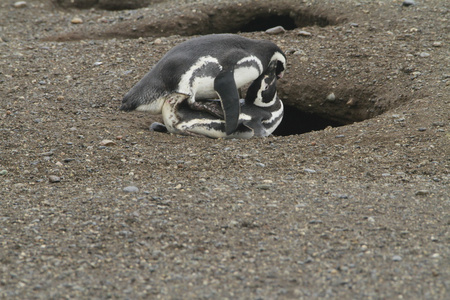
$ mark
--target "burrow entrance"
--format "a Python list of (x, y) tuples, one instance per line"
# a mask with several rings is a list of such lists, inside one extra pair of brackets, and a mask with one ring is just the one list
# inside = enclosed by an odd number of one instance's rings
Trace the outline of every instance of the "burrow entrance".
[(329, 119), (318, 115), (314, 113), (308, 113), (300, 110), (293, 106), (284, 104), (284, 109), (285, 107), (284, 113), (283, 120), (277, 128), (273, 133), (273, 135), (278, 136), (284, 136), (301, 134), (313, 131), (317, 131), (322, 130), (330, 126), (335, 127), (346, 125), (345, 123), (340, 122)]

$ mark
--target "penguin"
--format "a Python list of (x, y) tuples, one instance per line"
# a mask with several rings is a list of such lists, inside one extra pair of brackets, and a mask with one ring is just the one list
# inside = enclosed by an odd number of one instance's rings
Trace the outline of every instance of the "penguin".
[[(144, 77), (125, 94), (120, 109), (124, 111), (148, 111), (154, 114), (160, 114), (167, 98), (175, 93), (189, 95), (187, 102), (192, 109), (204, 111), (217, 117), (225, 119), (226, 124), (226, 133), (229, 135), (237, 129), (241, 107), (238, 89), (253, 81), (266, 71), (267, 66), (272, 62), (276, 62), (276, 75), (281, 79), (286, 68), (286, 56), (276, 44), (265, 40), (255, 40), (232, 34), (212, 34), (191, 39), (172, 48), (163, 57)], [(220, 100), (220, 107), (209, 101), (201, 101), (207, 99), (216, 99), (217, 95)]]
[[(188, 135), (206, 136), (212, 138), (238, 138), (265, 137), (270, 135), (278, 126), (281, 122), (283, 116), (284, 108), (281, 99), (277, 96), (276, 85), (277, 76), (276, 73), (276, 62), (271, 62), (265, 73), (261, 74), (249, 87), (245, 99), (240, 99), (240, 104), (241, 112), (238, 119), (238, 125), (235, 131), (231, 134), (227, 134), (225, 121), (206, 112), (192, 109), (187, 102), (189, 95), (178, 93), (174, 93), (168, 96), (162, 108), (162, 115), (165, 125), (152, 123), (151, 127), (156, 131), (167, 132)], [(220, 106), (220, 100), (206, 100), (212, 105)], [(155, 130), (157, 125), (160, 130)]]

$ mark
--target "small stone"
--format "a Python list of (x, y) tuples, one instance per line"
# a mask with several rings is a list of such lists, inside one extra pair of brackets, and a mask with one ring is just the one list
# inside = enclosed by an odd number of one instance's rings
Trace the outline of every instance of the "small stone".
[(433, 42), (432, 46), (435, 47), (441, 47), (442, 46), (442, 42), (438, 41), (434, 42)]
[(402, 261), (402, 257), (398, 255), (395, 255), (392, 257), (392, 261), (399, 262), (397, 261)]
[(311, 33), (303, 30), (300, 30), (298, 33), (299, 36), (306, 36), (308, 37), (312, 35)]
[(427, 190), (420, 190), (416, 192), (415, 195), (418, 196), (425, 196), (431, 193)]
[(419, 55), (420, 57), (425, 58), (430, 56), (430, 53), (425, 52), (421, 52)]
[(23, 8), (27, 6), (27, 2), (25, 1), (18, 1), (13, 4), (14, 8)]
[(374, 222), (375, 224), (375, 219), (372, 217), (368, 217), (367, 220), (368, 222), (373, 224)]
[(50, 183), (57, 183), (61, 181), (61, 178), (59, 176), (53, 175), (49, 175), (48, 178)]
[(103, 62), (99, 61), (95, 62), (94, 61), (94, 66), (98, 66), (103, 64)]
[(421, 132), (426, 131), (426, 129), (426, 128), (421, 127), (423, 128), (418, 128), (418, 131), (423, 131)]
[(304, 170), (306, 173), (310, 173), (311, 174), (316, 173), (316, 171), (312, 169), (305, 168)]
[(355, 106), (357, 102), (355, 99), (356, 98), (351, 98), (347, 101), (346, 105), (351, 106)]
[(233, 227), (237, 227), (235, 226), (239, 225), (239, 222), (235, 220), (231, 220), (228, 225), (228, 226), (232, 228)]
[(140, 190), (135, 186), (128, 186), (122, 189), (124, 190), (122, 191), (130, 193), (138, 192)]
[(336, 97), (334, 93), (330, 93), (326, 98), (326, 100), (331, 101), (335, 101)]
[(350, 26), (353, 27), (359, 27), (359, 24), (357, 23), (350, 23)]
[(71, 21), (72, 24), (82, 24), (83, 22), (83, 20), (79, 17), (74, 17)]
[(256, 185), (257, 190), (258, 189), (264, 190), (268, 190), (272, 187), (270, 185), (266, 184), (258, 184), (260, 185)]
[(39, 155), (43, 156), (53, 156), (54, 154), (54, 153), (50, 151), (48, 152), (44, 152)]
[(101, 146), (112, 146), (117, 144), (115, 142), (111, 140), (105, 139), (104, 141), (103, 139), (100, 143)]
[(439, 253), (435, 253), (431, 255), (431, 258), (436, 258), (434, 259), (440, 258), (440, 254)]
[(311, 220), (307, 223), (312, 224), (322, 224), (323, 222), (323, 221), (319, 219), (314, 219), (316, 220)]
[(5, 175), (9, 172), (5, 169), (1, 170), (0, 171), (0, 175)]
[(265, 167), (265, 164), (257, 162), (256, 165), (257, 166), (261, 167)]
[(265, 33), (274, 35), (277, 34), (285, 33), (287, 31), (281, 26), (277, 26), (266, 30)]
[(406, 6), (405, 7), (416, 5), (415, 4), (414, 0), (404, 0), (402, 4), (402, 6)]
[(159, 38), (155, 39), (153, 43), (156, 44), (161, 44), (162, 42), (163, 41)]
[(62, 95), (58, 95), (60, 96), (57, 96), (57, 100), (60, 101), (64, 100), (66, 98)]

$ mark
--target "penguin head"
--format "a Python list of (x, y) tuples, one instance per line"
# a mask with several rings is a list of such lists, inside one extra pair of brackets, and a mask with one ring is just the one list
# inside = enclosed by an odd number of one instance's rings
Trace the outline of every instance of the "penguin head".
[(280, 49), (279, 51), (275, 51), (270, 60), (269, 67), (272, 62), (276, 62), (276, 73), (277, 79), (281, 79), (283, 76), (286, 69), (286, 57), (283, 52), (282, 53)]
[(276, 88), (276, 82), (278, 78), (279, 65), (279, 61), (273, 60), (269, 64), (265, 72), (258, 77), (248, 88), (245, 100), (247, 104), (251, 103), (257, 106), (263, 107), (267, 107), (273, 105), (277, 95)]

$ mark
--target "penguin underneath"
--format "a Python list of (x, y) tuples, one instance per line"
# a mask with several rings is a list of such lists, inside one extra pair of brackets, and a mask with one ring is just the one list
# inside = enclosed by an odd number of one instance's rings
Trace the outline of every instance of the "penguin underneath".
[[(286, 67), (286, 57), (280, 48), (270, 41), (254, 40), (231, 34), (212, 34), (191, 39), (180, 44), (169, 50), (166, 54), (123, 98), (120, 110), (129, 111), (136, 110), (149, 112), (155, 114), (161, 113), (165, 101), (171, 95), (178, 93), (188, 95), (187, 103), (194, 110), (204, 111), (217, 117), (224, 118), (226, 126), (226, 133), (230, 134), (237, 130), (241, 108), (238, 89), (254, 80), (264, 73), (271, 62), (276, 62), (276, 75), (281, 78)], [(220, 106), (213, 102), (202, 100), (217, 99), (217, 95), (220, 100)]]
[[(282, 100), (277, 96), (276, 85), (277, 78), (276, 71), (276, 62), (272, 62), (264, 73), (257, 78), (250, 86), (247, 91), (246, 97), (240, 101), (241, 111), (239, 116), (237, 129), (231, 134), (226, 133), (226, 121), (203, 111), (193, 110), (187, 103), (188, 95), (177, 93), (170, 95), (164, 104), (162, 110), (162, 115), (165, 126), (159, 123), (153, 123), (151, 127), (156, 131), (166, 131), (179, 134), (188, 135), (200, 135), (212, 138), (240, 138), (263, 137), (269, 136), (278, 126), (282, 119), (284, 110)], [(209, 100), (215, 105), (220, 106), (219, 100)]]

